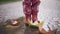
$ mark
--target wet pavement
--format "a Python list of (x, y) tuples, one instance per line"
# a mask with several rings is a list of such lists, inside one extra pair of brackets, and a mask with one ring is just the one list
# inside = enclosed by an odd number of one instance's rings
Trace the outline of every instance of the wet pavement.
[(29, 27), (24, 26), (16, 28), (8, 29), (5, 28), (0, 26), (0, 34), (38, 34), (38, 31), (35, 29), (33, 29)]
[(0, 27), (0, 34), (7, 34), (7, 32), (5, 28), (1, 26)]
[[(8, 25), (10, 26), (7, 28), (6, 29), (6, 25), (0, 25), (0, 34), (39, 34), (38, 28), (31, 27), (27, 27), (23, 24), (24, 25), (19, 26), (21, 25), (15, 26)], [(56, 33), (59, 34), (60, 34), (60, 30), (59, 32)]]
[[(31, 27), (26, 27), (24, 24), (24, 17), (20, 17), (22, 18), (18, 18), (17, 21), (21, 23), (20, 24), (16, 26), (12, 26), (11, 24), (0, 24), (0, 34), (38, 34), (38, 31), (37, 30), (39, 29)], [(6, 23), (7, 23), (7, 22), (6, 21)], [(8, 23), (9, 23), (9, 22), (8, 21)]]

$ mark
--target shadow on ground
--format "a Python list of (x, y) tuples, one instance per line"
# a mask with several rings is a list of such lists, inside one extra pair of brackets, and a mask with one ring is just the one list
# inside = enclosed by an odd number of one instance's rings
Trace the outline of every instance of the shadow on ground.
[(26, 27), (24, 24), (24, 17), (20, 17), (20, 18), (14, 20), (16, 20), (20, 23), (19, 24), (18, 26), (14, 26), (10, 25), (8, 21), (7, 22), (0, 25), (0, 34), (38, 34), (35, 32), (39, 32), (38, 31), (29, 27)]
[[(19, 25), (17, 26), (13, 26), (7, 23), (8, 22), (5, 23), (1, 22), (0, 25), (0, 34), (39, 34), (38, 28), (34, 29), (36, 28), (26, 27), (24, 24), (24, 17), (19, 17), (21, 18), (16, 19), (19, 23)], [(57, 32), (57, 34), (59, 34), (60, 32)]]

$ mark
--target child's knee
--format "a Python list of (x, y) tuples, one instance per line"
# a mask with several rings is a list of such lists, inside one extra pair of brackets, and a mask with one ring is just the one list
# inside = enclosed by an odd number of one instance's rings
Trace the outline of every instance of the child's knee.
[(24, 9), (24, 13), (28, 15), (32, 14), (31, 13), (31, 7), (30, 6), (26, 6)]

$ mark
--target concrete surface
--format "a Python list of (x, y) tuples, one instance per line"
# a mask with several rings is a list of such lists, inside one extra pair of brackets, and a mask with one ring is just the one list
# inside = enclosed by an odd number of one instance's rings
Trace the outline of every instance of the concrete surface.
[(0, 18), (1, 16), (0, 20), (4, 20), (4, 21), (10, 18), (14, 18), (14, 19), (24, 15), (23, 12), (22, 6), (22, 2), (19, 1), (17, 2), (8, 3), (0, 5)]
[[(39, 20), (44, 20), (49, 19), (58, 18), (59, 17), (60, 19), (60, 14), (59, 16), (60, 12), (60, 1), (58, 0), (41, 0), (41, 3), (39, 7), (39, 11), (38, 16)], [(23, 11), (22, 2), (19, 1), (17, 2), (8, 3), (0, 5), (0, 15), (1, 19), (0, 20), (3, 19), (3, 20), (6, 19), (4, 20), (11, 18), (17, 18), (21, 16), (24, 16)]]
[[(41, 3), (39, 7), (38, 19), (41, 20), (45, 20), (43, 21), (48, 22), (49, 20), (49, 23), (52, 19), (53, 21), (53, 18), (60, 18), (60, 0), (41, 0)], [(5, 21), (10, 18), (15, 18), (13, 19), (20, 17), (20, 16), (24, 16), (22, 4), (22, 2), (20, 1), (11, 3), (1, 4), (0, 7), (0, 20)], [(58, 28), (59, 29), (60, 31), (60, 28)]]

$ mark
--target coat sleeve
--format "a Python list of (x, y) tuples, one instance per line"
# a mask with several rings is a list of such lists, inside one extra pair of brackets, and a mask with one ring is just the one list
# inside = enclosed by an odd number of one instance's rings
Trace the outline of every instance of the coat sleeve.
[(23, 2), (23, 6), (24, 5), (30, 6), (31, 5), (31, 1), (29, 0), (24, 0)]
[(36, 7), (42, 2), (39, 0), (37, 0), (33, 2), (32, 7)]

